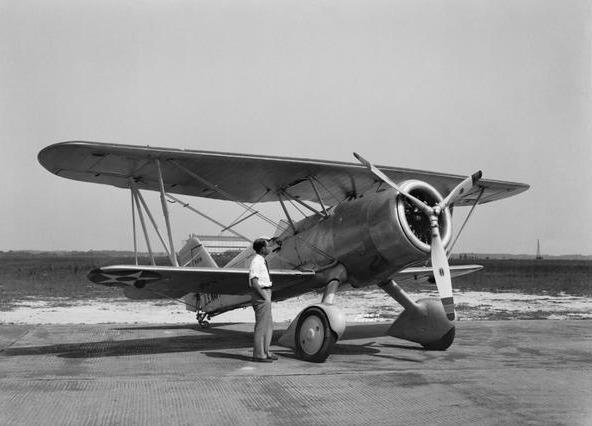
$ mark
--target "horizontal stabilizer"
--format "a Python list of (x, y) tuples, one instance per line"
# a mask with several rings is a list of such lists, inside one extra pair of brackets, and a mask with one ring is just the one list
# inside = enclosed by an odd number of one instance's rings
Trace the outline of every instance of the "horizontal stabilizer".
[[(436, 283), (433, 274), (433, 269), (430, 267), (410, 267), (412, 268), (407, 268), (395, 274), (391, 278), (398, 284), (403, 284)], [(450, 270), (451, 278), (453, 278), (472, 273), (482, 269), (484, 267), (480, 265), (451, 265)]]

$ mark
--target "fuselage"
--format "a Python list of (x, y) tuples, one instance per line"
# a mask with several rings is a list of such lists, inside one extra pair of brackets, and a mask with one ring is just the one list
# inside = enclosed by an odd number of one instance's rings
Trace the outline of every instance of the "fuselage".
[(394, 190), (387, 189), (369, 195), (339, 204), (327, 218), (320, 215), (308, 217), (295, 225), (296, 231), (289, 229), (277, 239), (278, 248), (268, 257), (269, 264), (278, 268), (297, 268), (317, 270), (337, 261), (347, 269), (347, 281), (357, 287), (376, 284), (385, 280), (404, 267), (425, 259), (427, 252), (413, 245), (405, 233), (397, 211), (397, 198)]
[[(429, 246), (418, 240), (413, 222), (413, 212), (408, 212), (394, 190), (389, 188), (341, 203), (333, 209), (327, 216), (319, 214), (310, 216), (289, 227), (273, 240), (272, 253), (266, 256), (270, 269), (295, 269), (321, 271), (329, 271), (336, 265), (343, 265), (347, 276), (339, 279), (356, 287), (375, 285), (388, 280), (393, 274), (410, 265), (425, 260), (429, 252)], [(247, 296), (220, 296), (202, 307), (207, 311), (224, 311), (248, 304), (251, 298)], [(299, 295), (324, 286), (331, 275), (318, 273), (318, 279), (294, 288), (275, 294), (274, 299), (282, 299)], [(253, 255), (252, 250), (248, 249), (230, 262), (228, 266), (237, 267), (248, 267)], [(445, 243), (449, 242), (451, 229), (449, 212), (441, 227), (443, 232)], [(441, 199), (439, 195), (432, 187), (431, 194), (433, 199)], [(426, 185), (418, 181), (413, 181), (419, 184)]]

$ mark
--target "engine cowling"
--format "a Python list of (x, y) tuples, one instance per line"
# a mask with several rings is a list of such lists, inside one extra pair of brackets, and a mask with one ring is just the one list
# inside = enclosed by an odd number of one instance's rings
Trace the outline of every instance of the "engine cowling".
[[(419, 211), (403, 197), (399, 196), (395, 190), (390, 188), (383, 191), (366, 195), (362, 198), (341, 204), (336, 210), (333, 219), (333, 248), (339, 260), (347, 269), (350, 282), (355, 285), (367, 285), (376, 284), (389, 278), (395, 272), (409, 265), (425, 259), (430, 252), (431, 233), (429, 220), (423, 212)], [(402, 183), (401, 187), (429, 205), (433, 205), (442, 200), (442, 196), (433, 186), (418, 180), (410, 180)], [(444, 247), (450, 242), (452, 231), (450, 211), (446, 210), (441, 215), (439, 221), (441, 235)]]
[[(397, 215), (404, 233), (413, 245), (425, 253), (429, 253), (431, 240), (430, 223), (428, 216), (406, 198), (398, 195), (396, 203)], [(404, 182), (400, 185), (402, 189), (430, 206), (433, 206), (442, 201), (443, 197), (434, 187), (425, 182), (417, 180), (409, 180)], [(439, 218), (439, 226), (442, 243), (445, 248), (449, 243), (452, 235), (451, 216), (449, 209), (447, 207), (441, 214)]]
[[(426, 259), (430, 252), (431, 233), (429, 220), (423, 212), (419, 212), (391, 187), (377, 192), (369, 192), (358, 198), (339, 204), (329, 218), (311, 218), (305, 219), (296, 225), (299, 230), (297, 237), (286, 236), (281, 238), (281, 250), (267, 258), (276, 267), (290, 268), (297, 264), (312, 268), (321, 268), (331, 262), (323, 253), (327, 253), (347, 269), (347, 281), (355, 286), (364, 286), (378, 284), (388, 279), (396, 272), (409, 265)], [(426, 203), (433, 205), (442, 200), (441, 194), (432, 186), (419, 180), (409, 180), (402, 183), (401, 187)], [(440, 216), (439, 223), (444, 247), (449, 243), (452, 231), (450, 211), (446, 210)]]

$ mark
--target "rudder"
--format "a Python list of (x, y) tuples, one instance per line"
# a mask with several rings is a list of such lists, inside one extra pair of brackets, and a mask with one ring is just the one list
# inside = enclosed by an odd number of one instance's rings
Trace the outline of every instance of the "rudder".
[[(215, 261), (197, 237), (197, 236), (192, 233), (186, 243), (181, 249), (178, 254), (178, 258), (180, 266), (187, 267), (218, 267)], [(185, 295), (184, 298), (186, 309), (190, 311), (196, 312), (198, 308), (200, 295), (193, 292)]]

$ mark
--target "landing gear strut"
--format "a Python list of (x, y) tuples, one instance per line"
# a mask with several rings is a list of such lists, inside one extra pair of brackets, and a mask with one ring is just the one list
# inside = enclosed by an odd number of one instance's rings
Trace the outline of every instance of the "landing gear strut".
[(210, 324), (208, 320), (210, 319), (210, 315), (208, 313), (204, 312), (198, 311), (196, 315), (196, 318), (200, 327), (204, 329), (206, 329), (210, 328)]

